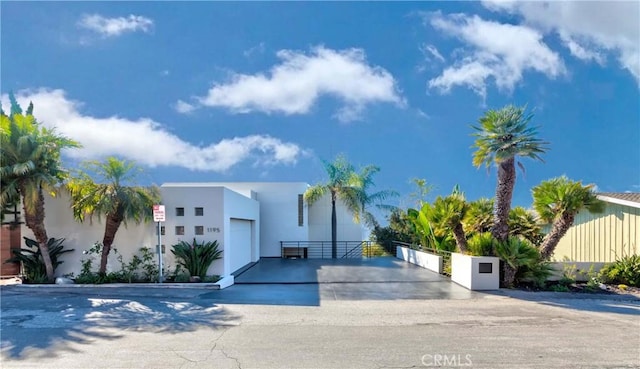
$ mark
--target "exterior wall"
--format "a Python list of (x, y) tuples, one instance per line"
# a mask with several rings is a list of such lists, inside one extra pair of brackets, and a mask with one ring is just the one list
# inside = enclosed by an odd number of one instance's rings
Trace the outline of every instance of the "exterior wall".
[[(309, 207), (309, 241), (331, 241), (331, 203), (330, 196), (328, 194)], [(337, 229), (337, 240), (342, 241), (359, 241), (364, 240), (364, 227), (360, 224), (353, 222), (353, 215), (339, 199), (336, 203)]]
[[(45, 194), (45, 225), (49, 238), (65, 238), (64, 249), (74, 249), (74, 252), (64, 254), (61, 259), (63, 263), (56, 269), (56, 276), (61, 276), (68, 273), (73, 273), (77, 276), (80, 272), (82, 260), (89, 258), (82, 253), (92, 247), (94, 243), (103, 241), (104, 226), (95, 216), (92, 220), (86, 219), (82, 224), (75, 221), (70, 206), (69, 196), (62, 191), (55, 199)], [(157, 242), (154, 229), (154, 223), (138, 225), (130, 222), (126, 228), (123, 224), (116, 234), (113, 245), (123, 257), (125, 262), (131, 259), (133, 255), (138, 254), (141, 247), (151, 248), (155, 252)], [(120, 270), (120, 264), (117, 260), (115, 252), (111, 252), (108, 260), (107, 272)], [(35, 238), (31, 230), (23, 224), (21, 228), (22, 235), (29, 238)], [(94, 258), (93, 266), (97, 269), (100, 261), (99, 256)]]
[(259, 202), (260, 212), (260, 229), (256, 233), (259, 237), (258, 242), (260, 246), (259, 257), (281, 257), (280, 241), (295, 240), (308, 240), (309, 235), (308, 220), (308, 211), (306, 205), (303, 209), (303, 226), (298, 225), (298, 194), (304, 194), (309, 185), (302, 182), (214, 182), (196, 184), (184, 183), (169, 183), (162, 186), (190, 186), (201, 185), (225, 187), (233, 191), (254, 199)]
[(561, 261), (566, 258), (572, 261), (585, 262), (611, 262), (622, 256), (640, 253), (640, 209), (619, 204), (607, 203), (605, 212), (600, 214), (591, 214), (586, 211), (580, 212), (576, 217), (574, 224), (558, 244), (552, 258)]
[[(259, 223), (259, 210), (260, 206), (257, 201), (229, 190), (223, 187), (206, 184), (192, 184), (179, 186), (172, 184), (161, 185), (161, 192), (166, 211), (165, 233), (162, 244), (166, 245), (164, 256), (165, 265), (175, 267), (175, 260), (169, 246), (181, 241), (192, 242), (195, 236), (198, 242), (207, 241), (218, 241), (224, 258), (214, 261), (207, 274), (226, 275), (232, 273), (230, 259), (234, 251), (231, 243), (230, 218), (244, 219)], [(252, 236), (255, 241), (252, 247), (252, 253), (257, 254), (259, 247), (258, 237)], [(195, 235), (195, 226), (202, 226), (204, 230), (204, 235)], [(203, 216), (195, 216), (195, 207), (203, 207)], [(184, 235), (176, 235), (176, 226), (184, 226)], [(184, 216), (176, 216), (176, 208), (184, 208)], [(251, 231), (259, 233), (259, 226), (254, 226)]]

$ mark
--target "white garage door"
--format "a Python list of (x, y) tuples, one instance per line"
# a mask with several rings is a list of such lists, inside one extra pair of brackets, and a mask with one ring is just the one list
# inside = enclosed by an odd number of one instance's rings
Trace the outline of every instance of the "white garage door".
[(251, 227), (252, 221), (239, 219), (230, 219), (230, 249), (231, 271), (234, 272), (240, 268), (251, 262), (251, 238), (252, 240)]

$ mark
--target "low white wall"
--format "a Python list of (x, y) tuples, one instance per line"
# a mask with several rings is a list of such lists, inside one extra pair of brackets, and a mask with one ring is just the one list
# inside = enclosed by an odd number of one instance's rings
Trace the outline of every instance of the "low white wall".
[[(499, 258), (495, 257), (479, 256), (473, 256), (456, 253), (452, 253), (451, 258), (451, 280), (456, 283), (471, 290), (495, 290), (499, 289)], [(491, 273), (480, 273), (480, 264), (491, 263)]]
[(396, 257), (411, 263), (433, 271), (441, 274), (443, 269), (443, 260), (442, 256), (440, 256), (412, 249), (405, 247), (397, 246), (397, 253)]
[(589, 280), (590, 276), (589, 277), (590, 272), (597, 273), (608, 263), (600, 262), (574, 262), (569, 261), (565, 262), (552, 262), (550, 263), (553, 269), (553, 274), (546, 280), (551, 281), (557, 281), (562, 278), (565, 271), (578, 282), (585, 282)]

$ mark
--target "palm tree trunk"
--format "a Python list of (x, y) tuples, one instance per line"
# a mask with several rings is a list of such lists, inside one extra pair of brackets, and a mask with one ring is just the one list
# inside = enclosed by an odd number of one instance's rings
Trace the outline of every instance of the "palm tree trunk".
[(29, 207), (26, 205), (27, 201), (24, 197), (27, 189), (20, 185), (20, 191), (23, 195), (23, 207), (25, 223), (32, 231), (38, 243), (40, 252), (44, 263), (48, 281), (53, 282), (55, 278), (54, 269), (51, 259), (48, 246), (48, 238), (44, 223), (45, 214), (44, 203), (44, 197), (41, 189), (39, 189), (35, 203), (36, 204), (32, 207), (33, 211), (29, 211)]
[(331, 227), (332, 245), (332, 258), (335, 259), (337, 258), (337, 226), (336, 203), (336, 194), (332, 191), (331, 195), (332, 209)]
[(503, 287), (509, 288), (513, 287), (513, 286), (515, 282), (517, 270), (510, 265), (506, 262), (503, 262)]
[(509, 228), (508, 223), (514, 186), (516, 181), (515, 160), (513, 157), (502, 162), (498, 166), (498, 182), (496, 190), (496, 198), (494, 210), (494, 223), (491, 231), (493, 236), (499, 241), (503, 242), (507, 240), (509, 235)]
[(569, 213), (564, 213), (553, 222), (551, 230), (544, 238), (540, 247), (541, 257), (542, 255), (543, 260), (548, 260), (553, 253), (557, 245), (561, 239), (566, 233), (573, 223), (575, 218), (575, 214)]
[(456, 241), (456, 243), (460, 252), (464, 254), (468, 252), (468, 246), (466, 238), (464, 232), (462, 224), (458, 222), (454, 227), (453, 230), (453, 234)]
[(116, 233), (122, 221), (122, 217), (116, 214), (108, 214), (106, 220), (105, 231), (103, 239), (103, 246), (101, 255), (101, 259), (99, 271), (99, 274), (103, 275), (106, 274), (106, 269), (108, 260), (108, 256), (110, 252)]

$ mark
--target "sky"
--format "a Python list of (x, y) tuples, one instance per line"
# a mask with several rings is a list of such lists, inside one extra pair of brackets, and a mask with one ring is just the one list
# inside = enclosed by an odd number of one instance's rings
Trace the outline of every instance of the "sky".
[(8, 108), (7, 94), (12, 91), (24, 108), (32, 100), (38, 121), (81, 143), (84, 147), (64, 152), (64, 166), (74, 169), (82, 160), (99, 160), (111, 155), (134, 161), (146, 170), (139, 183), (242, 181), (300, 181), (314, 184), (328, 179), (322, 163), (342, 154), (357, 167), (378, 165), (374, 190), (396, 190), (401, 196), (388, 202), (405, 207), (415, 205), (408, 195), (416, 190), (410, 179), (423, 178), (434, 188), (428, 199), (447, 194), (458, 184), (469, 200), (495, 196), (496, 168), (473, 167), (473, 126), (486, 111), (511, 104), (528, 107), (540, 138), (549, 142), (549, 151), (542, 155), (544, 162), (522, 159), (525, 171), (519, 171), (513, 199), (514, 205), (531, 206), (531, 188), (544, 180), (562, 175), (596, 185), (599, 192), (640, 192), (640, 2), (205, 2), (0, 2), (1, 21), (0, 88), (3, 107)]

